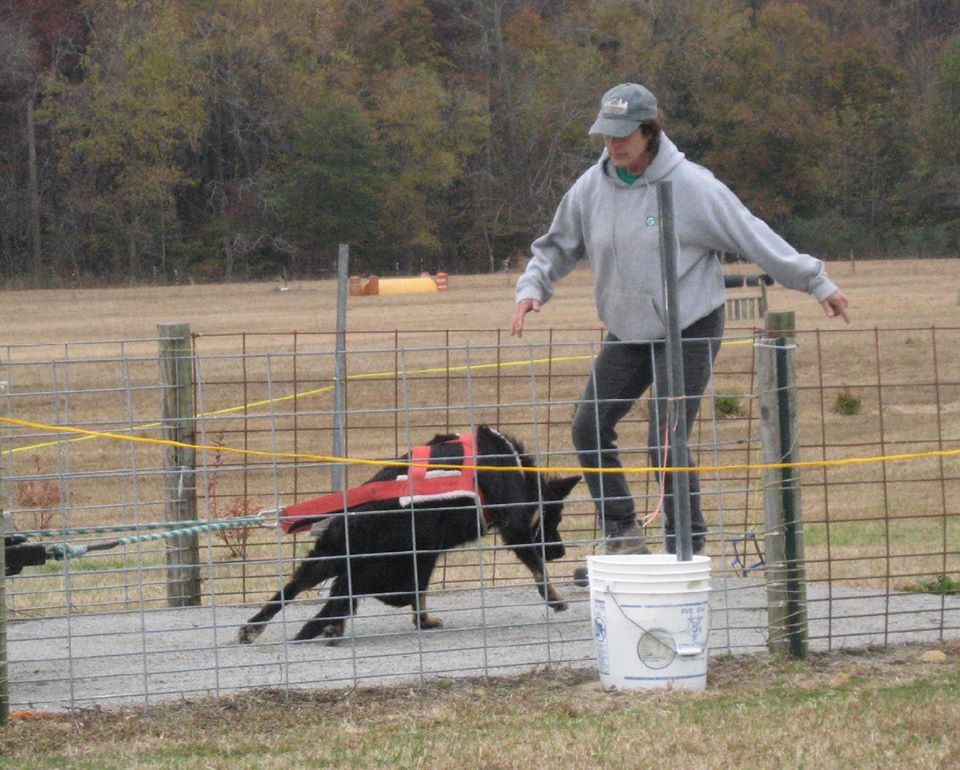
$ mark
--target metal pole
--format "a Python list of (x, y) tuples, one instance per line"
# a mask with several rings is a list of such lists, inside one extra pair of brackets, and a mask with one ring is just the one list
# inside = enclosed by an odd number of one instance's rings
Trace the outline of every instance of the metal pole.
[[(7, 653), (6, 606), (5, 561), (5, 542), (0, 542), (0, 725), (6, 724), (9, 718), (9, 675)], [(2, 496), (4, 472), (2, 448), (4, 444), (0, 435), (0, 517), (4, 516), (2, 509), (3, 495)], [(0, 538), (4, 539), (6, 529), (0, 522)]]
[[(341, 243), (338, 250), (338, 263), (337, 270), (338, 282), (334, 398), (335, 405), (332, 455), (343, 458), (345, 451), (345, 395), (344, 391), (346, 378), (346, 321), (349, 275), (349, 245)], [(333, 490), (341, 490), (346, 488), (345, 467), (341, 462), (333, 466), (331, 481)]]
[[(667, 362), (668, 432), (669, 442), (667, 466), (672, 467), (683, 467), (687, 459), (687, 439), (685, 389), (680, 322), (680, 311), (677, 298), (677, 260), (678, 244), (675, 227), (671, 181), (664, 181), (657, 184), (660, 216), (660, 246), (664, 296), (668, 323), (666, 344)], [(693, 557), (689, 481), (688, 471), (679, 471), (671, 474), (671, 483), (677, 556), (679, 561), (690, 561)]]
[[(799, 479), (793, 467), (767, 469), (763, 471), (766, 567), (768, 603), (769, 646), (772, 652), (800, 659), (806, 655), (808, 644), (803, 536)], [(770, 312), (766, 318), (766, 336), (757, 347), (757, 368), (760, 399), (762, 454), (764, 464), (794, 463), (798, 461), (794, 331), (795, 321), (793, 312)]]
[[(806, 657), (807, 641), (805, 571), (799, 485), (795, 469), (786, 466), (782, 469), (784, 528), (784, 547), (786, 574), (785, 593), (790, 655), (795, 658)], [(783, 338), (777, 340), (777, 379), (779, 395), (779, 419), (781, 426), (781, 455), (785, 462), (794, 462), (798, 456), (794, 440), (796, 415), (795, 407), (795, 386), (792, 345), (789, 349)]]

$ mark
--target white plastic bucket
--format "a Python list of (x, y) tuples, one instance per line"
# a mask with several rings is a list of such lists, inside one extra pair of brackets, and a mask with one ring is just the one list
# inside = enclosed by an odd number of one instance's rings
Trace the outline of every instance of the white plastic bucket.
[(621, 690), (668, 688), (701, 691), (706, 688), (709, 626), (710, 557), (694, 555), (691, 561), (678, 561), (675, 555), (592, 555), (587, 558), (591, 599), (591, 611), (600, 679), (604, 688)]

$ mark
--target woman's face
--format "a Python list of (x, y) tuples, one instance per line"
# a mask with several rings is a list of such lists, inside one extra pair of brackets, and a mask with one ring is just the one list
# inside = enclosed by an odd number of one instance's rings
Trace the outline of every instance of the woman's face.
[(622, 168), (634, 175), (640, 175), (648, 167), (650, 160), (647, 153), (649, 138), (639, 127), (634, 132), (623, 138), (604, 135), (603, 138), (605, 147), (615, 167)]

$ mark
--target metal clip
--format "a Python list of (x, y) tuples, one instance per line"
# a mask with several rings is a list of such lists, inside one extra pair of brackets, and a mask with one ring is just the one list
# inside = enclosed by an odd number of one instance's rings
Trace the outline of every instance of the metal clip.
[(261, 520), (259, 525), (266, 528), (271, 528), (275, 529), (279, 526), (280, 516), (283, 510), (282, 508), (260, 510), (258, 514)]

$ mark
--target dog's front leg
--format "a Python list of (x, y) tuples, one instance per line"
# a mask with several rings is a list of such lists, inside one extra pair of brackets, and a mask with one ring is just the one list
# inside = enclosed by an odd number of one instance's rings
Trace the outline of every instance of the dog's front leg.
[(533, 576), (538, 590), (540, 594), (554, 611), (564, 611), (569, 607), (564, 599), (550, 584), (546, 576), (544, 563), (534, 544), (525, 546), (511, 546), (517, 556), (527, 567)]

